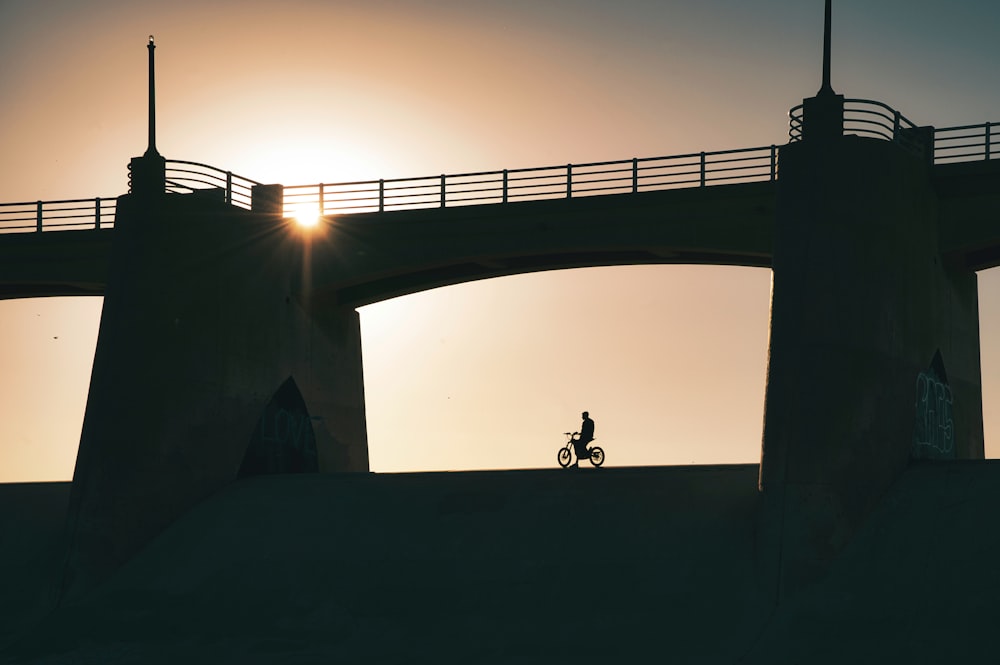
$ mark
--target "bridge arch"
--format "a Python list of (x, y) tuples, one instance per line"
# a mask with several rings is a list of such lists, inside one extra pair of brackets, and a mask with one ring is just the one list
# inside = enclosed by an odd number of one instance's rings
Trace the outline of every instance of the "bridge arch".
[[(597, 420), (597, 439), (607, 443), (610, 466), (751, 462), (759, 460), (767, 334), (769, 271), (742, 267), (637, 265), (563, 270), (495, 278), (435, 289), (360, 308), (371, 468), (375, 471), (456, 470), (551, 467), (565, 431), (579, 428), (580, 411), (587, 408)], [(589, 325), (582, 322), (588, 312), (594, 319)], [(557, 322), (538, 325), (546, 317)], [(757, 321), (750, 327), (737, 321)]]

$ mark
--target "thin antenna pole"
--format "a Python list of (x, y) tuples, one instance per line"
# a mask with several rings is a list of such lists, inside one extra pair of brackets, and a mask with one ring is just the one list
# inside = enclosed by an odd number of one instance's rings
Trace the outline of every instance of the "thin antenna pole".
[(832, 0), (826, 0), (825, 5), (824, 38), (823, 65), (823, 72), (822, 85), (819, 93), (821, 94), (834, 92), (831, 85), (831, 22), (832, 12), (831, 10)]
[(155, 45), (153, 35), (150, 35), (148, 45), (148, 65), (149, 69), (148, 78), (149, 85), (148, 98), (148, 146), (145, 155), (154, 155), (158, 154), (155, 141), (155, 86), (154, 53)]

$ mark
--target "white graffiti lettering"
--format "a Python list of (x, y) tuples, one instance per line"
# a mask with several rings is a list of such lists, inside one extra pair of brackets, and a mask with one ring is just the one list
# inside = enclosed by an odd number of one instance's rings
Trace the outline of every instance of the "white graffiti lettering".
[(951, 454), (954, 448), (954, 427), (952, 417), (953, 396), (950, 387), (939, 380), (935, 373), (925, 371), (919, 373), (916, 382), (916, 421), (914, 435), (914, 447), (928, 447), (941, 454)]

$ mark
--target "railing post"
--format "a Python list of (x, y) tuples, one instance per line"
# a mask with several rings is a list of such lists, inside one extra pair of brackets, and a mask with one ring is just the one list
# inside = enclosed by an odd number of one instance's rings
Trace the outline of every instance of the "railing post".
[(638, 190), (638, 159), (633, 157), (632, 164), (632, 192), (637, 194)]
[(226, 186), (226, 201), (225, 201), (227, 205), (232, 205), (232, 172), (227, 171)]
[(42, 224), (43, 216), (43, 202), (39, 200), (36, 205), (36, 232), (42, 232), (43, 228), (43, 222)]
[(777, 151), (776, 147), (773, 143), (770, 147), (770, 181), (774, 182), (776, 178), (777, 156)]
[(568, 199), (572, 197), (572, 164), (567, 164), (566, 196)]
[(379, 179), (379, 189), (378, 206), (379, 212), (384, 212), (384, 179)]
[(991, 122), (987, 122), (985, 126), (985, 160), (988, 161), (990, 160), (991, 146)]
[(319, 186), (319, 210), (318, 215), (322, 217), (325, 213), (325, 199), (324, 184), (320, 182)]
[(440, 207), (442, 208), (446, 207), (446, 178), (445, 174), (441, 174), (440, 179)]
[(95, 201), (95, 229), (101, 229), (101, 198), (96, 196)]
[(700, 153), (700, 187), (704, 187), (706, 183), (706, 154), (704, 151)]
[(896, 141), (899, 134), (900, 126), (900, 120), (901, 114), (899, 110), (894, 111), (893, 132), (893, 141)]
[(502, 173), (503, 174), (502, 187), (502, 202), (507, 204), (508, 200), (508, 170), (504, 169)]

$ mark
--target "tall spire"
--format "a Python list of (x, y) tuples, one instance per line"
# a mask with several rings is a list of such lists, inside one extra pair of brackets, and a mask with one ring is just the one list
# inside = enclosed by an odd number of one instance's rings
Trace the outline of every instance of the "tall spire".
[(831, 20), (832, 12), (831, 10), (832, 0), (826, 0), (825, 5), (824, 38), (823, 65), (823, 75), (822, 84), (818, 94), (822, 95), (827, 94), (831, 94), (834, 92), (831, 85)]
[(148, 45), (148, 68), (149, 66), (148, 81), (149, 88), (148, 95), (148, 147), (145, 156), (158, 155), (155, 138), (155, 87), (154, 54), (155, 45), (153, 35), (150, 35)]

